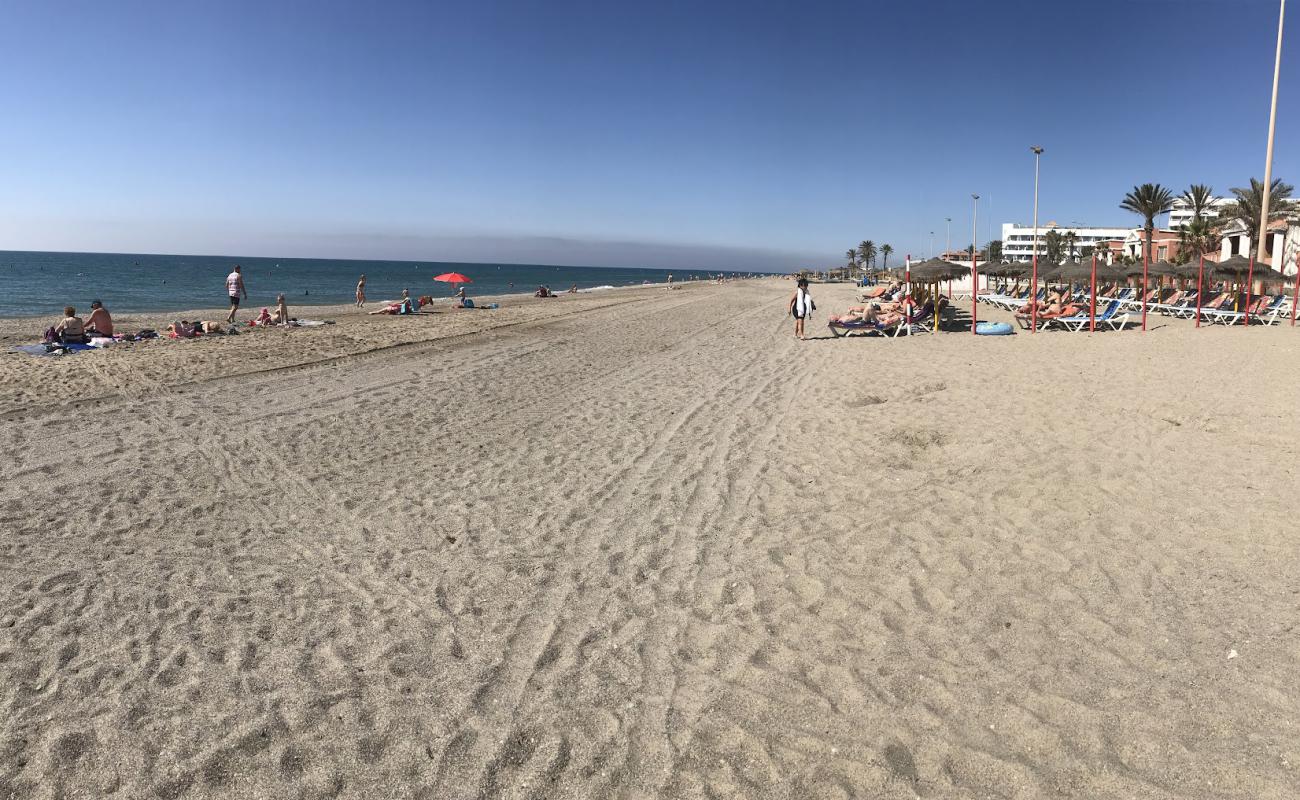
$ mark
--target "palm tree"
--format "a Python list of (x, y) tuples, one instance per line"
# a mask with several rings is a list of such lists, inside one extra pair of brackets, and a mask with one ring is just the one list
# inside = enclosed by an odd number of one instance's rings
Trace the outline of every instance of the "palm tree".
[[(1263, 183), (1251, 177), (1249, 188), (1234, 188), (1230, 190), (1235, 197), (1235, 201), (1221, 208), (1221, 220), (1237, 222), (1243, 226), (1248, 235), (1256, 232), (1256, 228), (1260, 223), (1263, 200)], [(1270, 196), (1269, 223), (1285, 219), (1295, 213), (1290, 204), (1286, 202), (1292, 195), (1295, 187), (1284, 183), (1279, 178), (1271, 181)]]
[(1049, 263), (1056, 264), (1060, 263), (1063, 257), (1063, 250), (1065, 241), (1065, 237), (1056, 230), (1052, 229), (1047, 231), (1043, 239), (1046, 258)]
[(892, 246), (886, 243), (880, 247), (880, 252), (882, 256), (882, 269), (888, 269), (887, 265), (888, 259), (893, 250)]
[(986, 250), (989, 261), (1000, 262), (1003, 256), (1002, 251), (1002, 241), (994, 239), (986, 244)]
[(1077, 241), (1077, 234), (1071, 230), (1064, 235), (1065, 244), (1068, 252), (1068, 258), (1072, 261), (1075, 255), (1075, 245)]
[(876, 248), (874, 244), (871, 240), (864, 240), (858, 246), (857, 251), (860, 261), (864, 268), (868, 268), (874, 263), (876, 252)]
[(1211, 186), (1199, 184), (1193, 184), (1181, 195), (1181, 199), (1189, 205), (1193, 214), (1193, 220), (1199, 220), (1205, 217), (1205, 212), (1211, 208), (1213, 199), (1213, 191)]
[(848, 268), (853, 270), (857, 265), (857, 252), (853, 249), (846, 251), (846, 258), (848, 262)]
[(1192, 219), (1179, 230), (1179, 241), (1178, 254), (1180, 262), (1185, 263), (1195, 260), (1204, 254), (1211, 253), (1219, 249), (1222, 236), (1220, 227), (1221, 220), (1208, 217)]
[(1147, 183), (1136, 187), (1127, 194), (1120, 205), (1121, 209), (1136, 213), (1143, 217), (1146, 245), (1145, 253), (1149, 261), (1151, 251), (1155, 218), (1170, 211), (1174, 200), (1172, 193), (1160, 184)]

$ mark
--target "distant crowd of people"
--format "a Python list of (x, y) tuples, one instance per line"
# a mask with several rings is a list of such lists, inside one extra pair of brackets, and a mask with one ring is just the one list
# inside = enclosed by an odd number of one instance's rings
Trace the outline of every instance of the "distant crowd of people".
[[(65, 306), (62, 320), (47, 331), (46, 340), (67, 344), (84, 344), (94, 337), (113, 337), (114, 333), (112, 317), (99, 299), (91, 302), (91, 312), (85, 320), (78, 316), (74, 306)], [(236, 264), (224, 280), (229, 311), (225, 321), (227, 326), (235, 326), (241, 303), (249, 297), (241, 265)], [(434, 301), (431, 296), (411, 297), (409, 289), (403, 289), (399, 299), (369, 313), (373, 315), (401, 315), (418, 313), (421, 308)], [(289, 325), (295, 321), (290, 315), (285, 294), (279, 293), (273, 308), (264, 308), (248, 323), (255, 326)], [(181, 321), (171, 324), (167, 332), (186, 338), (208, 332), (219, 324)], [(367, 276), (362, 273), (355, 287), (355, 306), (362, 309), (367, 303), (366, 291)], [(468, 296), (465, 287), (460, 287), (455, 297), (455, 308), (477, 308), (475, 301)], [(558, 295), (546, 285), (539, 285), (533, 296), (540, 298), (554, 298)], [(709, 275), (716, 283), (743, 277), (737, 273)], [(670, 289), (679, 288), (672, 273), (668, 273), (666, 285)], [(576, 294), (579, 290), (576, 282), (567, 289), (567, 294)]]

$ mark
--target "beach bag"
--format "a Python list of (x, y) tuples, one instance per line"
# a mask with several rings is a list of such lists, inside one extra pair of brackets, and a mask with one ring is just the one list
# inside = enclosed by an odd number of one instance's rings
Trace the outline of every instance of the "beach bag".
[(59, 341), (59, 337), (55, 328), (51, 326), (45, 331), (43, 341), (45, 344), (58, 343)]

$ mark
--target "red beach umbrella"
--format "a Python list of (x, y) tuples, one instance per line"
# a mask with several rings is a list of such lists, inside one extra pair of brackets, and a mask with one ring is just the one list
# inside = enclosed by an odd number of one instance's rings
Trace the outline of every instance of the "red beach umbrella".
[(452, 272), (444, 273), (434, 277), (433, 280), (442, 282), (457, 283), (471, 283), (472, 281), (469, 277), (460, 273)]

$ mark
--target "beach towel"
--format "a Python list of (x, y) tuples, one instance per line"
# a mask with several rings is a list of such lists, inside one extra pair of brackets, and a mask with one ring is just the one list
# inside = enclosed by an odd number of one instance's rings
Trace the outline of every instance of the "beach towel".
[(56, 345), (38, 344), (13, 346), (13, 351), (35, 356), (51, 356), (67, 354), (96, 349), (89, 344), (75, 343), (74, 344)]
[(793, 314), (796, 318), (801, 319), (808, 317), (816, 307), (809, 293), (805, 289), (801, 288), (797, 290), (793, 311)]

